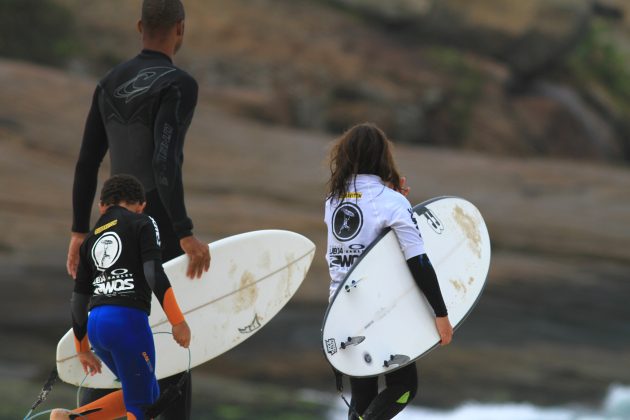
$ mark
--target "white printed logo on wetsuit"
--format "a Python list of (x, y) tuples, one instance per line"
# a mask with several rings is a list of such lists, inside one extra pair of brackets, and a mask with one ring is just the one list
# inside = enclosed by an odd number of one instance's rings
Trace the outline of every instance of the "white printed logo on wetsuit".
[(167, 74), (168, 74), (177, 70), (171, 67), (150, 67), (139, 71), (137, 75), (133, 78), (124, 83), (115, 90), (114, 95), (116, 98), (125, 99), (125, 103), (128, 103), (136, 97), (146, 93), (155, 83), (159, 79)]
[(94, 294), (114, 295), (123, 292), (127, 292), (134, 289), (133, 278), (126, 268), (120, 268), (113, 270), (108, 274), (107, 270), (115, 264), (122, 252), (122, 242), (119, 236), (114, 232), (108, 232), (101, 236), (94, 244), (92, 248), (91, 255), (95, 265), (101, 273), (93, 280), (94, 290)]
[(91, 255), (95, 265), (99, 270), (104, 271), (116, 263), (122, 252), (122, 243), (118, 235), (114, 232), (108, 232), (101, 236), (94, 244), (91, 251)]
[(337, 207), (334, 212), (332, 217), (333, 227), (333, 234), (338, 240), (343, 242), (348, 241), (356, 237), (360, 231), (363, 225), (363, 214), (360, 208), (355, 204), (347, 202)]
[(133, 293), (134, 287), (135, 289), (133, 275), (125, 268), (113, 269), (107, 276), (104, 271), (93, 281), (94, 291), (94, 295), (116, 295)]
[(157, 246), (160, 247), (161, 245), (160, 233), (159, 228), (155, 220), (150, 216), (148, 216), (152, 223), (155, 231), (156, 239)]

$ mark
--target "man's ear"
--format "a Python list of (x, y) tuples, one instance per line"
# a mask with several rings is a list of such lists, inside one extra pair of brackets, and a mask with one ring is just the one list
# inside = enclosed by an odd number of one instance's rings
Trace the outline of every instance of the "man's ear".
[(138, 213), (143, 213), (147, 203), (145, 202), (147, 201), (140, 203), (139, 207), (138, 208)]
[(184, 35), (185, 26), (185, 22), (184, 20), (180, 20), (176, 25), (177, 35), (180, 36), (180, 37)]
[(137, 31), (141, 34), (143, 34), (143, 26), (142, 21), (140, 18), (137, 22)]

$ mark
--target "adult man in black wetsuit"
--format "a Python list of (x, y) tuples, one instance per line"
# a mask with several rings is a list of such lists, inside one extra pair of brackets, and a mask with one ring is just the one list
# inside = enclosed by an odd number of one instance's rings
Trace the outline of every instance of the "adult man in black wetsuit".
[[(180, 0), (144, 0), (138, 29), (142, 35), (143, 49), (138, 56), (114, 68), (96, 87), (91, 108), (87, 118), (82, 144), (75, 172), (73, 192), (73, 224), (67, 263), (68, 272), (74, 279), (78, 263), (78, 251), (90, 226), (90, 214), (96, 190), (98, 170), (104, 156), (109, 148), (112, 174), (132, 174), (141, 181), (146, 191), (147, 204), (144, 212), (153, 217), (159, 226), (162, 242), (163, 260), (167, 261), (184, 253), (189, 256), (188, 277), (198, 277), (209, 268), (210, 256), (208, 247), (193, 236), (191, 219), (187, 215), (184, 201), (182, 175), (184, 137), (191, 121), (197, 98), (197, 83), (191, 76), (173, 65), (172, 58), (182, 44), (184, 32), (184, 9)], [(159, 418), (178, 420), (190, 418), (190, 400), (191, 384), (188, 380), (183, 393)], [(82, 397), (82, 405), (103, 395), (101, 391), (87, 390)], [(160, 387), (163, 391), (180, 379), (178, 375), (160, 380)]]

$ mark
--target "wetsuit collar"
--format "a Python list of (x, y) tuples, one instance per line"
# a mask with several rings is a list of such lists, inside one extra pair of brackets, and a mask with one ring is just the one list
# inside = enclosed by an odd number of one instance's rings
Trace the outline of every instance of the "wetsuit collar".
[(119, 205), (111, 205), (113, 206), (108, 207), (106, 211), (106, 214), (114, 211), (124, 211), (129, 212), (131, 211)]
[(162, 52), (148, 49), (143, 49), (140, 54), (140, 56), (154, 58), (161, 57), (167, 59), (172, 65), (172, 59), (166, 54)]

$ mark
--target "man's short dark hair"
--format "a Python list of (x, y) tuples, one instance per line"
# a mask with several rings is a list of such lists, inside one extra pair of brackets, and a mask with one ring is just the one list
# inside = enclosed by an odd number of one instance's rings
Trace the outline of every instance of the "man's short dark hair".
[(185, 18), (184, 6), (180, 0), (143, 0), (142, 13), (141, 18), (144, 30), (151, 35), (159, 34), (161, 32), (172, 28), (177, 23)]
[(131, 175), (123, 174), (117, 174), (105, 181), (101, 191), (100, 202), (105, 205), (116, 205), (122, 202), (125, 202), (129, 204), (142, 203), (146, 201), (144, 188), (138, 179)]

